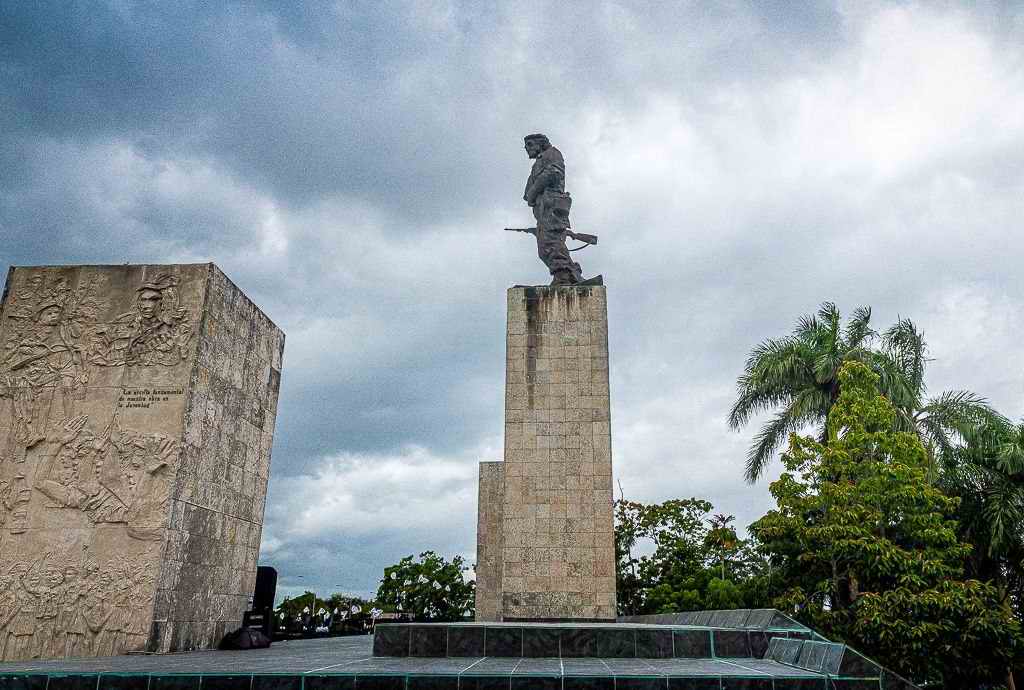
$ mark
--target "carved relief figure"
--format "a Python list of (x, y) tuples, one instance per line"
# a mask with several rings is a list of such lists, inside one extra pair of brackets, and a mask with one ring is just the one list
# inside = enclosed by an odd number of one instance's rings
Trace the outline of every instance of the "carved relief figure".
[(16, 566), (12, 565), (6, 570), (0, 570), (0, 658), (4, 660), (8, 636), (8, 631), (18, 612), (18, 602), (13, 589), (13, 582), (16, 575)]
[(13, 415), (13, 433), (10, 440), (18, 444), (13, 460), (24, 462), (26, 449), (46, 438), (46, 424), (53, 397), (59, 388), (61, 413), (66, 416), (71, 414), (71, 400), (81, 400), (84, 394), (87, 376), (83, 367), (81, 349), (72, 343), (68, 321), (63, 321), (60, 304), (47, 303), (36, 313), (32, 330), (13, 349), (5, 362), (4, 393), (11, 398)]
[(123, 481), (127, 488), (128, 501), (125, 515), (128, 526), (128, 534), (136, 539), (158, 541), (162, 538), (162, 528), (166, 518), (166, 508), (170, 495), (170, 463), (178, 452), (178, 442), (159, 434), (144, 435), (133, 431), (120, 432), (115, 444), (118, 452)]
[(152, 584), (152, 578), (146, 576), (145, 571), (139, 564), (125, 563), (121, 569), (120, 576), (115, 582), (116, 588), (113, 594), (113, 618), (116, 622), (117, 635), (114, 644), (116, 650), (132, 649), (144, 644), (148, 631), (137, 614), (137, 602), (141, 599), (144, 588)]
[(15, 500), (15, 490), (12, 482), (0, 478), (0, 529), (6, 527), (9, 517), (14, 510)]
[(169, 498), (169, 479), (170, 463), (179, 451), (177, 442), (160, 434), (144, 434), (131, 430), (115, 430), (116, 418), (98, 438), (86, 429), (88, 418), (82, 415), (67, 423), (53, 453), (40, 464), (35, 488), (52, 500), (51, 507), (80, 509), (95, 523), (127, 523), (128, 534), (136, 539), (158, 541), (161, 537), (166, 505)]
[(35, 656), (46, 657), (56, 656), (54, 641), (57, 635), (57, 619), (60, 606), (61, 586), (64, 582), (64, 573), (58, 565), (52, 562), (52, 557), (47, 557), (34, 565), (27, 580), (26, 590), (36, 596), (36, 624), (34, 633), (33, 652)]
[(112, 614), (112, 610), (107, 601), (113, 578), (109, 568), (99, 571), (88, 586), (84, 615), (88, 631), (88, 650), (91, 655), (102, 655), (102, 644), (107, 639), (106, 626)]
[(84, 555), (80, 564), (62, 567), (57, 564), (64, 560), (48, 553), (31, 563), (15, 563), (6, 572), (0, 572), (0, 654), (8, 658), (47, 658), (88, 655), (110, 655), (141, 647), (145, 641), (145, 627), (142, 617), (147, 590), (154, 582), (146, 576), (143, 561), (108, 562), (102, 569)]
[(10, 534), (19, 534), (26, 531), (28, 519), (28, 509), (31, 499), (31, 492), (23, 472), (18, 472), (8, 480), (0, 478), (0, 529), (6, 528)]
[[(78, 568), (72, 564), (65, 570), (65, 586), (60, 601), (60, 609), (57, 622), (58, 637), (54, 641), (55, 656), (73, 657), (85, 654), (88, 650), (88, 628), (85, 618), (85, 601), (88, 584), (87, 575), (81, 576)], [(63, 644), (58, 636), (63, 633)]]
[[(43, 306), (35, 316), (35, 327), (25, 339), (19, 343), (14, 355), (8, 361), (6, 384), (13, 402), (14, 421), (13, 438), (24, 450), (45, 439), (46, 423), (50, 404), (57, 389), (61, 391), (61, 406), (65, 415), (70, 413), (70, 399), (81, 399), (86, 376), (81, 366), (81, 352), (69, 342), (66, 324), (62, 324), (62, 311), (59, 304), (50, 303)], [(24, 452), (15, 457), (19, 462), (24, 460)]]
[(12, 415), (12, 431), (4, 456), (23, 463), (27, 450), (46, 438), (48, 422), (52, 413), (66, 419), (73, 414), (74, 402), (83, 400), (88, 376), (85, 351), (81, 344), (84, 330), (95, 319), (102, 304), (96, 295), (99, 280), (88, 280), (76, 290), (72, 290), (60, 277), (48, 289), (42, 276), (31, 276), (22, 290), (15, 291), (7, 324), (8, 334), (0, 367), (0, 396), (11, 399)]
[(76, 508), (83, 511), (92, 523), (111, 522), (124, 522), (127, 508), (123, 500), (118, 494), (120, 479), (115, 465), (105, 461), (110, 448), (108, 431), (100, 438), (95, 438), (85, 427), (89, 417), (82, 415), (68, 422), (58, 440), (52, 444), (57, 447), (38, 467), (35, 488), (52, 500), (51, 507)]
[(25, 579), (29, 575), (30, 565), (23, 563), (19, 563), (12, 567), (11, 585), (15, 599), (15, 615), (8, 628), (8, 636), (6, 652), (8, 658), (29, 658), (32, 652), (32, 644), (35, 631), (36, 597), (26, 586)]
[(135, 310), (118, 316), (112, 324), (97, 330), (91, 360), (95, 364), (102, 366), (148, 366), (153, 365), (174, 366), (187, 357), (186, 347), (193, 334), (189, 310), (179, 306), (177, 293), (178, 277), (168, 274), (162, 274), (144, 284), (137, 289)]

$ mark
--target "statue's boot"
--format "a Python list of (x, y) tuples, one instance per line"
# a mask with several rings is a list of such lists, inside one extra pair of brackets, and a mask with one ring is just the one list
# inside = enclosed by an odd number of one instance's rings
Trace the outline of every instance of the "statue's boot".
[(579, 278), (571, 270), (559, 270), (554, 272), (552, 281), (549, 286), (563, 286), (574, 285), (579, 282)]

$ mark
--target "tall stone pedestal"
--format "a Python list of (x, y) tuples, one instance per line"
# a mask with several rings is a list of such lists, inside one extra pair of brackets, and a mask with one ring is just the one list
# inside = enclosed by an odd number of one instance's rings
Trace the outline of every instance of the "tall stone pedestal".
[(481, 463), (478, 528), (476, 609), (478, 621), (614, 620), (616, 615), (606, 291), (603, 286), (584, 287), (518, 287), (508, 290), (508, 311), (504, 463)]
[(0, 320), (0, 660), (109, 655), (138, 649), (161, 652), (213, 646), (226, 631), (238, 626), (253, 594), (283, 353), (284, 334), (212, 264), (174, 265), (19, 267), (8, 273)]

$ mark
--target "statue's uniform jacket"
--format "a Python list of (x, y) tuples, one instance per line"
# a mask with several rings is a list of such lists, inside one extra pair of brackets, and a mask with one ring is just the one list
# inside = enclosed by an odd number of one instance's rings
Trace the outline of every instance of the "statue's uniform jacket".
[(572, 261), (565, 244), (564, 231), (570, 227), (569, 214), (572, 199), (564, 192), (565, 176), (565, 166), (563, 156), (557, 148), (550, 146), (535, 159), (524, 193), (524, 199), (532, 208), (537, 224), (538, 255), (548, 268), (552, 275), (564, 271), (576, 274), (578, 280), (580, 267)]

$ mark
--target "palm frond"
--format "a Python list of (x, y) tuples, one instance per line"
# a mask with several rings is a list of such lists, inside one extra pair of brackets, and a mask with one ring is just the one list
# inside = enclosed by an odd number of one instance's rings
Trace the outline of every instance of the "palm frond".
[[(763, 372), (771, 372), (777, 369), (780, 363), (788, 361), (800, 351), (802, 344), (798, 339), (790, 336), (765, 340), (755, 346), (748, 357), (745, 368), (746, 373)], [(778, 375), (789, 373), (781, 370)]]
[(728, 423), (731, 428), (738, 429), (745, 425), (751, 417), (762, 412), (769, 411), (790, 400), (791, 394), (787, 391), (780, 391), (764, 390), (756, 388), (750, 388), (742, 391), (730, 409)]
[(925, 393), (924, 374), (925, 366), (929, 360), (927, 356), (927, 346), (923, 335), (910, 319), (898, 318), (897, 322), (884, 333), (882, 339), (882, 352), (890, 358), (897, 368), (901, 371), (909, 386), (918, 391), (921, 396)]
[(921, 407), (918, 415), (919, 419), (929, 418), (961, 436), (986, 425), (1002, 427), (1006, 424), (1006, 420), (988, 404), (987, 399), (972, 392), (961, 390), (959, 391), (948, 391), (928, 400)]
[(809, 424), (821, 421), (827, 416), (831, 401), (826, 391), (818, 388), (809, 388), (803, 390), (793, 397), (785, 412), (793, 421), (796, 429)]
[(785, 441), (789, 434), (824, 418), (824, 414), (828, 407), (828, 399), (819, 391), (811, 389), (795, 396), (790, 405), (776, 414), (772, 419), (765, 423), (755, 437), (747, 457), (745, 477), (749, 483), (754, 483), (760, 476), (778, 449)]
[(870, 327), (871, 307), (858, 307), (853, 313), (846, 326), (844, 336), (847, 348), (851, 349), (855, 348), (859, 348), (872, 341), (878, 334)]
[(920, 407), (920, 398), (921, 392), (918, 386), (907, 378), (903, 369), (888, 354), (881, 352), (867, 351), (863, 360), (879, 377), (878, 387), (881, 394), (891, 401), (897, 409), (902, 411), (909, 416), (915, 414)]
[(837, 306), (834, 302), (826, 301), (819, 308), (817, 315), (820, 320), (830, 327), (838, 327), (841, 317), (840, 312)]
[(989, 407), (985, 399), (968, 391), (948, 391), (935, 398), (928, 400), (913, 416), (916, 431), (929, 452), (929, 457), (933, 462), (940, 456), (951, 454), (956, 442), (967, 442), (979, 450), (986, 442), (993, 447), (992, 440), (1002, 438), (1005, 419)]
[(771, 409), (790, 400), (794, 391), (805, 385), (811, 385), (812, 378), (807, 369), (802, 343), (791, 337), (765, 340), (756, 346), (748, 359), (745, 371), (737, 380), (738, 396), (729, 413), (729, 425), (736, 429), (747, 423), (752, 415)]
[(1008, 422), (1005, 437), (997, 451), (997, 466), (1000, 471), (1012, 475), (1024, 475), (1024, 423), (1017, 425)]
[(838, 372), (844, 361), (843, 353), (833, 349), (829, 349), (819, 354), (814, 360), (814, 375), (816, 383), (820, 385), (824, 385), (834, 381), (837, 376)]
[(1024, 523), (1024, 488), (1020, 484), (1008, 481), (1004, 477), (1000, 477), (991, 484), (985, 493), (986, 502), (983, 512), (990, 529), (990, 538), (989, 551), (990, 555), (1003, 551), (1013, 542), (1021, 543), (1021, 528)]
[(765, 423), (755, 437), (747, 456), (745, 478), (748, 483), (754, 483), (761, 475), (771, 460), (775, 452), (782, 444), (793, 429), (793, 425), (785, 410), (776, 414), (772, 419)]
[(797, 319), (797, 325), (793, 332), (793, 337), (808, 342), (812, 342), (818, 335), (821, 329), (821, 325), (814, 315), (803, 315)]
[(820, 332), (820, 336), (822, 340), (818, 342), (819, 348), (834, 351), (838, 351), (841, 347), (841, 336), (842, 330), (841, 315), (835, 304), (830, 302), (825, 302), (819, 310), (819, 317), (823, 323)]

